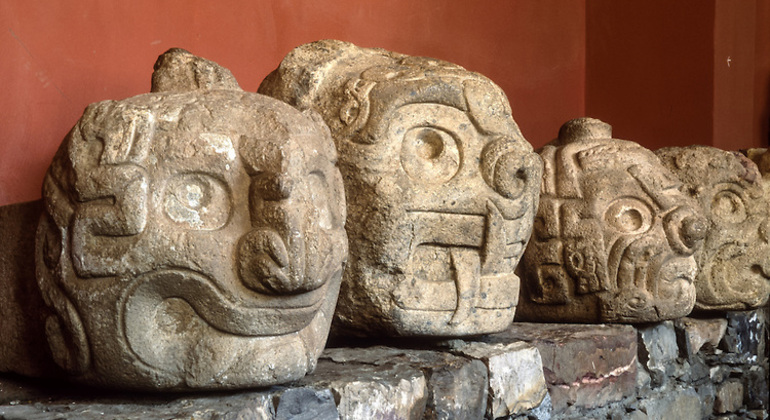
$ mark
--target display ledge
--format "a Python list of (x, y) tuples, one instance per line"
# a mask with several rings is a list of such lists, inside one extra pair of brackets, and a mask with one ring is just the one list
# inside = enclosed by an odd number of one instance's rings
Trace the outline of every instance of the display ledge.
[(506, 332), (471, 339), (434, 342), (397, 339), (389, 343), (355, 342), (354, 346), (326, 348), (314, 373), (298, 382), (268, 389), (233, 392), (170, 394), (118, 393), (60, 383), (51, 383), (7, 375), (0, 377), (0, 419), (422, 419), (469, 419), (492, 418), (527, 419), (576, 419), (580, 418), (641, 419), (663, 418), (676, 410), (679, 419), (724, 418), (767, 418), (767, 309), (758, 311), (732, 312), (718, 318), (688, 318), (641, 326), (514, 323)]

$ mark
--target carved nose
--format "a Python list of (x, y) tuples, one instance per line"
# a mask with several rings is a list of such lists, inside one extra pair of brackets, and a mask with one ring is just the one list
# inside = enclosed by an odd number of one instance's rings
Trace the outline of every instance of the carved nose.
[(695, 247), (701, 240), (705, 239), (708, 229), (706, 222), (703, 218), (692, 215), (683, 220), (681, 233), (683, 242), (690, 248)]
[(538, 155), (523, 149), (509, 138), (501, 138), (487, 145), (482, 156), (481, 171), (483, 177), (489, 186), (493, 188), (497, 193), (509, 199), (517, 199), (535, 183), (539, 183), (542, 169), (542, 163)]
[(667, 215), (664, 225), (667, 237), (673, 249), (682, 254), (689, 255), (693, 253), (708, 233), (708, 223), (703, 217), (686, 207), (680, 207)]

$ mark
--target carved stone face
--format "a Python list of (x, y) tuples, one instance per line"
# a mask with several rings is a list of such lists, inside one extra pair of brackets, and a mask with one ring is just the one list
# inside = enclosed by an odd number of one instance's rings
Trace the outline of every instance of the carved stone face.
[(665, 148), (656, 152), (663, 163), (683, 181), (689, 194), (699, 202), (710, 224), (709, 232), (700, 251), (696, 254), (699, 270), (695, 285), (697, 295), (696, 310), (743, 310), (761, 307), (766, 303), (770, 292), (770, 251), (768, 223), (769, 211), (761, 183), (762, 176), (754, 163), (740, 154), (703, 146), (692, 146), (683, 148)]
[(558, 140), (539, 151), (545, 163), (545, 172), (532, 240), (522, 260), (524, 289), (518, 315), (522, 319), (575, 322), (649, 322), (680, 317), (688, 314), (693, 307), (695, 296), (693, 281), (696, 271), (693, 255), (705, 233), (705, 223), (694, 202), (679, 191), (680, 182), (661, 166), (654, 154), (635, 143), (611, 138), (611, 127), (597, 120), (585, 118), (571, 121), (563, 126)]
[(311, 107), (323, 115), (335, 138), (346, 190), (349, 218), (346, 226), (351, 243), (351, 255), (343, 283), (337, 315), (343, 325), (364, 332), (382, 332), (399, 335), (457, 335), (486, 333), (502, 330), (511, 322), (516, 307), (519, 281), (514, 272), (530, 233), (541, 170), (540, 160), (522, 136), (512, 117), (503, 92), (486, 78), (445, 62), (362, 48), (333, 40), (301, 46), (286, 57), (278, 70), (264, 81), (259, 91), (301, 107)]
[(267, 97), (235, 90), (214, 90), (202, 92), (147, 94), (117, 102), (107, 101), (91, 105), (58, 151), (44, 184), (45, 211), (38, 230), (37, 271), (41, 291), (54, 313), (47, 321), (46, 332), (55, 360), (82, 381), (123, 387), (155, 389), (226, 388), (274, 384), (297, 379), (313, 368), (326, 339), (346, 253), (344, 198), (331, 138), (321, 122)]

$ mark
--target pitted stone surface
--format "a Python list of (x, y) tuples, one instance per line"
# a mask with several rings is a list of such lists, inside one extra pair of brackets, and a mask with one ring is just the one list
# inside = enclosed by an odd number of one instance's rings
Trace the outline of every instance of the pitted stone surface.
[(680, 420), (700, 420), (704, 418), (708, 418), (709, 413), (704, 413), (698, 395), (694, 389), (689, 388), (687, 389), (674, 389), (662, 395), (640, 400), (639, 405), (640, 409), (645, 412), (648, 420), (669, 420), (673, 418)]
[(751, 311), (734, 311), (726, 313), (727, 325), (726, 331), (720, 346), (724, 350), (729, 353), (736, 362), (741, 363), (755, 363), (763, 358), (766, 354), (768, 323), (766, 311), (758, 310)]
[[(368, 381), (361, 378), (360, 371), (372, 375), (368, 382), (380, 382), (394, 371), (422, 372), (426, 382), (426, 392), (425, 410), (422, 418), (426, 420), (452, 419), (463, 420), (473, 420), (482, 418), (486, 412), (488, 389), (488, 375), (486, 366), (480, 361), (457, 356), (444, 352), (375, 346), (366, 348), (333, 348), (325, 350), (319, 362), (319, 367), (317, 371), (303, 380), (311, 386), (326, 386), (329, 380), (326, 372), (343, 381), (347, 380), (358, 383)], [(350, 377), (341, 377), (337, 374), (341, 370), (346, 372), (355, 371)], [(378, 373), (380, 368), (388, 374)]]
[[(298, 379), (313, 369), (327, 337), (347, 252), (344, 228), (345, 204), (340, 175), (335, 166), (336, 152), (328, 130), (318, 117), (265, 96), (239, 91), (225, 69), (174, 49), (159, 59), (153, 81), (155, 92), (119, 101), (106, 101), (90, 105), (61, 146), (44, 180), (44, 212), (37, 231), (36, 258), (37, 280), (50, 313), (45, 322), (46, 337), (56, 362), (78, 381), (113, 387), (147, 389), (221, 389), (271, 385)], [(184, 72), (194, 66), (194, 81)]]
[(521, 340), (530, 343), (538, 349), (542, 359), (544, 373), (555, 415), (565, 411), (568, 407), (579, 408), (595, 408), (634, 395), (637, 375), (637, 333), (631, 326), (614, 325), (539, 324), (515, 322), (505, 332), (485, 337), (484, 342), (499, 343)]
[(726, 331), (727, 325), (727, 320), (723, 318), (701, 319), (685, 317), (675, 321), (675, 325), (680, 353), (688, 359), (692, 359), (694, 355), (698, 353), (704, 345), (708, 344), (713, 349), (717, 348)]
[(679, 352), (676, 335), (672, 321), (668, 321), (644, 327), (638, 330), (639, 335), (640, 353), (640, 361), (646, 368), (650, 374), (652, 379), (652, 383), (654, 387), (663, 385), (674, 372), (674, 361), (678, 358)]
[(705, 237), (707, 225), (696, 202), (680, 191), (681, 181), (662, 166), (654, 154), (636, 143), (611, 138), (611, 126), (596, 119), (582, 118), (565, 123), (560, 130), (559, 138), (538, 150), (546, 165), (532, 239), (522, 259), (522, 296), (516, 319), (543, 322), (592, 322), (637, 323), (674, 319), (689, 314), (695, 302), (694, 280), (697, 268), (693, 255)]
[(340, 157), (340, 167), (345, 183), (349, 215), (346, 227), (352, 252), (345, 274), (336, 315), (343, 326), (361, 335), (438, 336), (474, 335), (504, 330), (513, 318), (518, 298), (519, 278), (513, 273), (530, 236), (541, 174), (541, 163), (512, 118), (509, 104), (502, 90), (488, 79), (450, 63), (423, 57), (412, 57), (383, 50), (361, 48), (339, 41), (321, 41), (294, 48), (260, 86), (259, 92), (278, 98), (301, 109), (310, 108), (319, 112), (332, 131)]
[(734, 412), (738, 410), (743, 404), (744, 389), (743, 385), (739, 380), (731, 379), (719, 385), (716, 390), (714, 406), (714, 412), (721, 414)]
[(349, 363), (341, 364), (333, 361), (335, 356), (340, 357), (339, 352), (326, 355), (331, 359), (324, 358), (320, 360), (315, 372), (300, 381), (298, 385), (321, 389), (330, 389), (335, 396), (341, 420), (367, 419), (372, 418), (415, 420), (421, 419), (425, 411), (428, 394), (427, 381), (420, 369), (406, 364), (391, 363), (386, 359), (368, 364), (357, 363), (349, 358), (356, 357), (357, 350), (349, 350), (354, 353), (348, 356)]
[(500, 417), (518, 415), (540, 406), (548, 392), (543, 372), (543, 366), (541, 357), (537, 348), (524, 342), (516, 342), (504, 344), (490, 344), (479, 342), (469, 342), (458, 340), (454, 340), (449, 343), (451, 349), (454, 353), (482, 361), (487, 367), (489, 378), (489, 402), (487, 406), (487, 418), (495, 419)]
[(36, 284), (35, 277), (34, 251), (35, 231), (42, 209), (42, 202), (37, 201), (0, 207), (0, 280), (0, 372), (13, 372), (33, 376), (54, 376), (62, 374), (59, 368), (54, 364), (47, 347), (44, 336), (45, 314), (44, 310), (45, 306)]
[(770, 294), (770, 212), (761, 181), (762, 177), (756, 165), (749, 159), (737, 152), (730, 152), (706, 146), (664, 148), (656, 151), (663, 164), (678, 176), (685, 183), (687, 193), (697, 200), (709, 222), (710, 226), (702, 248), (696, 254), (699, 272), (696, 278), (696, 310), (745, 310), (764, 306)]

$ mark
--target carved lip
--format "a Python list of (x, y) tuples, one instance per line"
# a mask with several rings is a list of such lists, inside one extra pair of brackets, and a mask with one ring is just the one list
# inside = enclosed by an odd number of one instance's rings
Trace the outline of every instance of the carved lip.
[(184, 269), (163, 269), (140, 275), (124, 293), (123, 302), (123, 320), (127, 335), (146, 332), (146, 328), (152, 328), (150, 316), (163, 301), (169, 299), (180, 299), (189, 304), (200, 318), (214, 328), (226, 333), (247, 336), (272, 336), (288, 334), (298, 331), (307, 325), (322, 305), (327, 287), (326, 284), (312, 293), (314, 297), (308, 305), (291, 307), (288, 301), (285, 306), (271, 305), (255, 301), (251, 302), (242, 301), (234, 302), (225, 295), (211, 279), (199, 273)]
[[(505, 261), (519, 258), (523, 251), (525, 240), (520, 237), (521, 219), (504, 219), (496, 205), (488, 200), (488, 214), (454, 213), (443, 211), (409, 210), (413, 228), (413, 238), (412, 253), (420, 245), (431, 245), (447, 249), (453, 277), (455, 288), (448, 288), (442, 279), (423, 279), (413, 278), (398, 287), (395, 292), (396, 303), (404, 309), (431, 311), (454, 311), (449, 324), (457, 325), (467, 319), (476, 308), (493, 309), (509, 309), (516, 306), (518, 293), (513, 293), (518, 287), (519, 279), (513, 272), (512, 264)], [(423, 299), (420, 290), (428, 290), (433, 299)]]

